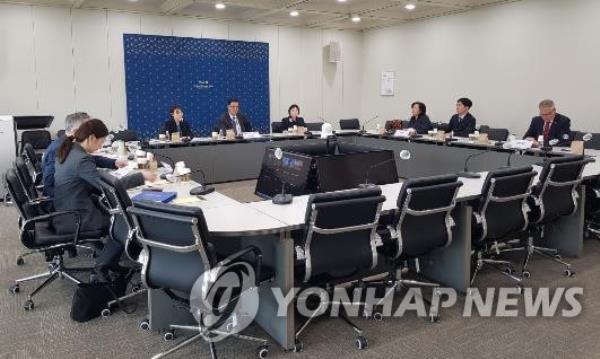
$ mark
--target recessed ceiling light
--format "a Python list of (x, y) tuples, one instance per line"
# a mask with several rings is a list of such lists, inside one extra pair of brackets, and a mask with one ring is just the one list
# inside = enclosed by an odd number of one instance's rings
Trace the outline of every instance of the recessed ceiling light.
[(405, 9), (410, 10), (414, 10), (416, 7), (417, 6), (413, 3), (409, 3), (405, 5)]
[(347, 1), (348, 0), (337, 0), (338, 2), (343, 3)]
[(352, 15), (351, 17), (351, 21), (357, 23), (361, 21), (361, 20), (360, 16), (356, 15)]
[(215, 8), (219, 10), (222, 10), (226, 8), (226, 5), (224, 3), (220, 2), (219, 2), (215, 4)]
[(295, 10), (292, 11), (288, 14), (293, 17), (295, 17), (299, 16), (299, 12)]

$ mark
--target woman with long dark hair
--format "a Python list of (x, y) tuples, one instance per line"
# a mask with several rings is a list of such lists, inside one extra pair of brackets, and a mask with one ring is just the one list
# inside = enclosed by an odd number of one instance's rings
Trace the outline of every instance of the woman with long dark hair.
[[(98, 238), (108, 234), (110, 215), (99, 207), (98, 199), (101, 192), (100, 179), (92, 153), (101, 148), (108, 133), (108, 129), (100, 119), (92, 119), (81, 124), (72, 136), (68, 136), (59, 148), (56, 155), (55, 189), (54, 206), (57, 211), (77, 211), (80, 216), (80, 232), (89, 232), (98, 233)], [(109, 240), (102, 253), (96, 260), (96, 268), (116, 268), (122, 250), (116, 241)], [(149, 172), (143, 171), (122, 178), (121, 180), (127, 189), (144, 183), (144, 179), (154, 180), (155, 176)], [(72, 216), (55, 217), (53, 224), (58, 233), (64, 234), (73, 233), (75, 228)]]
[(408, 124), (408, 128), (413, 129), (418, 134), (426, 134), (434, 128), (429, 118), (426, 114), (426, 105), (421, 102), (415, 102), (411, 104), (411, 112), (412, 116)]

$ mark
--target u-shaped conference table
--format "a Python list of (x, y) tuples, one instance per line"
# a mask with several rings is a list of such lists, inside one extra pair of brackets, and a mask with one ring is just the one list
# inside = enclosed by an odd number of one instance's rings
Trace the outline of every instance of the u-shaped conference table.
[[(200, 199), (184, 204), (202, 208), (213, 242), (217, 247), (222, 246), (233, 249), (253, 244), (263, 250), (263, 262), (274, 269), (274, 280), (260, 290), (260, 305), (255, 321), (285, 349), (294, 349), (296, 328), (293, 304), (284, 309), (286, 315), (278, 316), (278, 303), (269, 287), (279, 288), (285, 294), (294, 287), (294, 246), (292, 231), (303, 228), (308, 195), (295, 197), (290, 205), (275, 205), (269, 200), (247, 203), (241, 203), (218, 192), (213, 192)], [(421, 271), (426, 277), (464, 293), (469, 288), (471, 257), (471, 209), (469, 201), (480, 196), (487, 171), (506, 165), (510, 151), (465, 140), (449, 143), (431, 140), (409, 141), (405, 139), (353, 133), (342, 133), (338, 140), (372, 147), (398, 151), (408, 149), (411, 153), (410, 160), (403, 160), (396, 156), (399, 178), (407, 178), (460, 172), (467, 156), (484, 152), (470, 161), (469, 169), (482, 173), (480, 178), (461, 178), (463, 185), (459, 191), (453, 217), (456, 225), (453, 229), (452, 243), (448, 247), (437, 250), (421, 260)], [(201, 139), (188, 144), (151, 143), (149, 148), (160, 160), (162, 156), (174, 161), (184, 160), (189, 168), (203, 169), (206, 183), (233, 181), (258, 177), (265, 148), (294, 145), (298, 141), (324, 141), (302, 137), (266, 136), (258, 140), (246, 141), (216, 141)], [(559, 249), (562, 255), (578, 257), (583, 251), (585, 190), (583, 184), (579, 190), (579, 205), (575, 213), (560, 220), (545, 230), (545, 246)], [(152, 330), (167, 330), (170, 324), (178, 323), (195, 324), (189, 311), (181, 310), (161, 290), (149, 290), (149, 322)], [(393, 212), (403, 183), (399, 182), (380, 186), (386, 199), (382, 208), (383, 213)], [(536, 150), (512, 157), (512, 165), (533, 165), (539, 173), (542, 168), (535, 163), (540, 162), (542, 153)], [(164, 185), (164, 191), (178, 191), (178, 198), (189, 197), (189, 190), (195, 186), (195, 181)], [(582, 176), (587, 179), (600, 175), (600, 163), (592, 162), (586, 166)], [(567, 149), (559, 149), (550, 155), (569, 156)], [(587, 150), (586, 155), (593, 157), (600, 156), (600, 151)], [(133, 189), (129, 195), (135, 195), (139, 190)]]

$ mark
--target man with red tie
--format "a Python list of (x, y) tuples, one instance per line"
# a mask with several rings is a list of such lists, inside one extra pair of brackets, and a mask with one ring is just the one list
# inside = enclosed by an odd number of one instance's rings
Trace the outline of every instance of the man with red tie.
[[(568, 146), (571, 141), (570, 122), (569, 118), (556, 112), (555, 103), (551, 100), (544, 100), (540, 102), (539, 107), (540, 115), (533, 118), (529, 127), (523, 138), (534, 142), (534, 146), (539, 147), (539, 146), (548, 145), (550, 141), (557, 140), (556, 146)], [(538, 143), (539, 136), (543, 136), (543, 143)]]

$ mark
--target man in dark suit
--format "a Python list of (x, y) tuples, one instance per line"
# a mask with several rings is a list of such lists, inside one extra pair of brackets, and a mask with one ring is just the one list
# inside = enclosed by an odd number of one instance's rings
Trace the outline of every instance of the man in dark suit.
[(456, 110), (457, 114), (453, 115), (450, 120), (448, 128), (448, 132), (453, 132), (453, 136), (468, 137), (469, 133), (474, 133), (476, 128), (476, 119), (469, 112), (472, 105), (472, 101), (467, 98), (461, 98), (457, 100), (456, 106)]
[(243, 114), (239, 113), (239, 101), (235, 98), (233, 98), (228, 101), (228, 111), (221, 116), (215, 126), (216, 131), (225, 133), (227, 129), (228, 130), (233, 130), (237, 138), (241, 136), (243, 132), (252, 132), (252, 127), (250, 122)]
[(182, 107), (178, 105), (173, 105), (169, 111), (170, 119), (165, 122), (162, 129), (161, 133), (170, 132), (168, 134), (179, 133), (180, 137), (184, 137), (193, 138), (193, 133), (188, 122), (183, 120), (183, 112)]
[[(556, 112), (555, 103), (551, 100), (542, 100), (539, 105), (539, 111), (540, 115), (533, 118), (527, 131), (523, 137), (534, 142), (534, 146), (538, 147), (542, 145), (548, 145), (550, 141), (557, 140), (556, 145), (568, 146), (571, 140), (570, 123), (570, 119), (567, 117)], [(538, 138), (543, 135), (543, 143), (539, 143)]]

